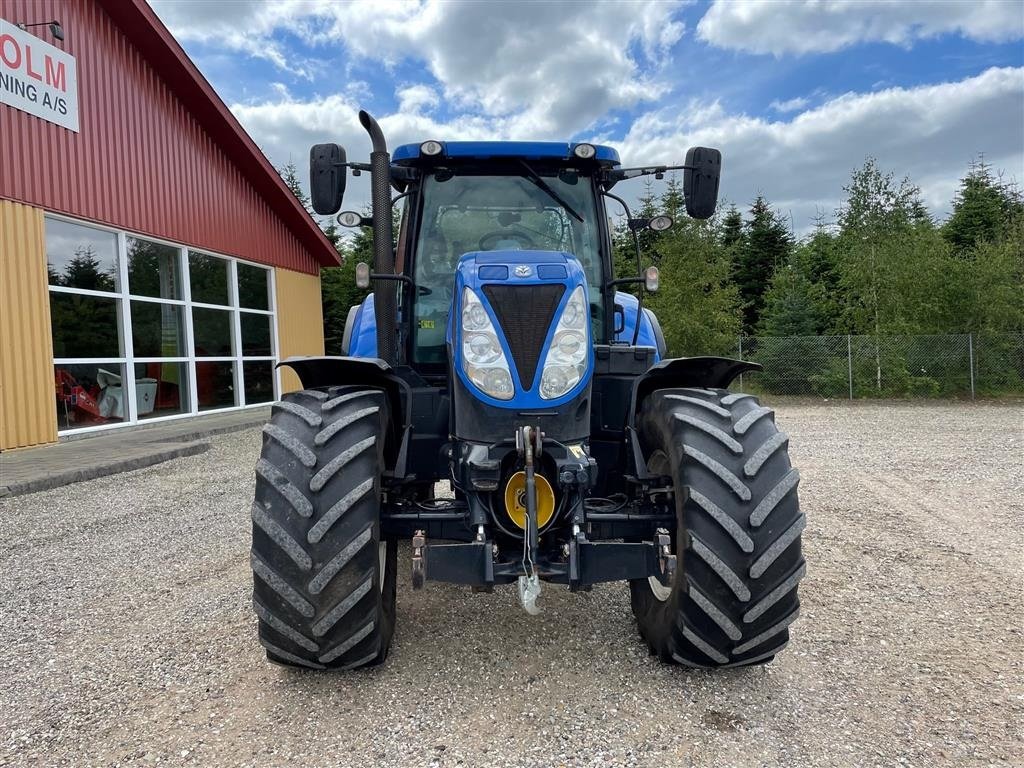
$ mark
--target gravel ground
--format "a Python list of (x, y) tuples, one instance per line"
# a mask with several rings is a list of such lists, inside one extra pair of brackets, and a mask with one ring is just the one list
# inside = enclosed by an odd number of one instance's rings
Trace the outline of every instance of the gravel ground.
[(664, 666), (649, 657), (635, 630), (625, 585), (608, 585), (579, 596), (548, 586), (538, 618), (523, 613), (510, 586), (488, 595), (433, 583), (416, 595), (409, 590), (408, 549), (402, 551), (397, 630), (391, 657), (381, 669), (340, 674), (298, 673), (265, 663), (250, 607), (248, 508), (259, 441), (258, 430), (215, 438), (211, 452), (126, 474), (0, 502), (0, 765), (109, 765), (556, 766), (560, 765), (759, 766), (1024, 766), (1024, 640), (1021, 615), (1024, 568), (1024, 413), (1019, 405), (797, 404), (780, 407), (779, 422), (790, 434), (809, 525), (803, 537), (809, 573), (801, 588), (803, 611), (788, 649), (767, 667), (709, 673)]

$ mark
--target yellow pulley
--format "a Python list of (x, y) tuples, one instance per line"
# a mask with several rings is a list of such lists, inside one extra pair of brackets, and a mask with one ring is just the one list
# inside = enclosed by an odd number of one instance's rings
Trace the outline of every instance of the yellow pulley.
[[(526, 529), (527, 512), (526, 505), (526, 477), (524, 471), (518, 471), (509, 478), (504, 491), (505, 508), (509, 516), (516, 525), (522, 529)], [(553, 490), (547, 479), (538, 472), (535, 476), (535, 485), (537, 497), (537, 514), (538, 530), (548, 524), (553, 516), (555, 507), (555, 499)]]

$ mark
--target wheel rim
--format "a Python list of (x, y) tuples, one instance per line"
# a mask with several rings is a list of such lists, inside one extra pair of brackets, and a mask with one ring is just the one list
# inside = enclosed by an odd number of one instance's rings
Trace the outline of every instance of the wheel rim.
[(387, 544), (385, 541), (380, 541), (378, 547), (379, 573), (379, 589), (383, 594), (386, 572)]
[[(662, 450), (657, 450), (651, 456), (648, 461), (648, 471), (654, 474), (667, 475), (671, 474), (667, 455)], [(673, 583), (666, 585), (661, 582), (658, 578), (652, 575), (648, 577), (648, 580), (652, 594), (660, 602), (664, 602), (668, 601), (672, 594), (674, 586)]]

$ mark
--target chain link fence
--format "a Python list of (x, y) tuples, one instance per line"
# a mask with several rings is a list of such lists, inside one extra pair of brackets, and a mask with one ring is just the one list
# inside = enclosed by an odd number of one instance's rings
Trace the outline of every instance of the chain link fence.
[(745, 390), (773, 394), (814, 396), (826, 398), (961, 397), (1024, 395), (1024, 333), (1014, 334), (965, 334), (886, 336), (740, 337), (736, 350), (739, 358), (763, 364), (763, 371), (746, 375), (741, 383)]

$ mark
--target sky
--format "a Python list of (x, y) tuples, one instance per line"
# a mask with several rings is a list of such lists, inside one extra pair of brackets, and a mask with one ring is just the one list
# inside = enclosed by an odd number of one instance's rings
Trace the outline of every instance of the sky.
[[(919, 185), (926, 205), (940, 219), (947, 215), (960, 178), (978, 155), (1008, 178), (1024, 184), (1024, 2), (1020, 0), (863, 0), (681, 1), (526, 2), (439, 0), (340, 2), (329, 0), (148, 0), (157, 13), (275, 167), (294, 161), (305, 181), (310, 145), (330, 141), (344, 145), (351, 161), (368, 159), (370, 144), (355, 115), (364, 108), (377, 117), (391, 146), (434, 139), (593, 141), (616, 147), (625, 166), (683, 162), (688, 146), (715, 146), (723, 152), (721, 197), (744, 208), (762, 193), (800, 235), (809, 231), (819, 213), (831, 221), (852, 171), (873, 155), (882, 167)], [(367, 178), (350, 179), (344, 208), (360, 209), (368, 199)], [(640, 196), (644, 182), (634, 181), (627, 193)]]

